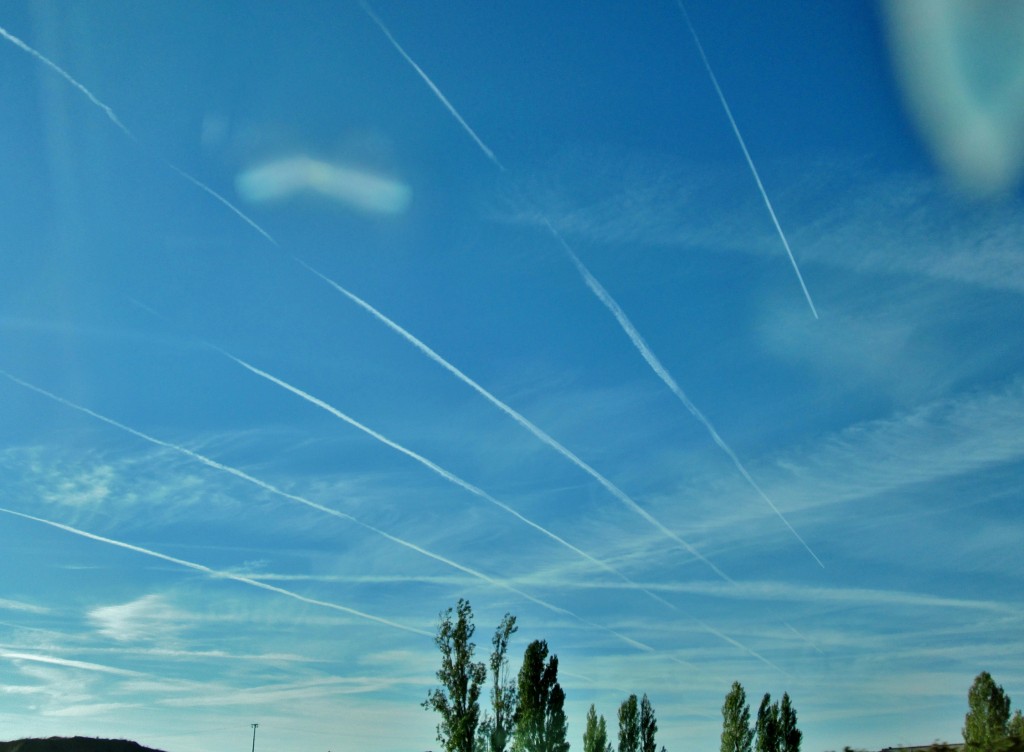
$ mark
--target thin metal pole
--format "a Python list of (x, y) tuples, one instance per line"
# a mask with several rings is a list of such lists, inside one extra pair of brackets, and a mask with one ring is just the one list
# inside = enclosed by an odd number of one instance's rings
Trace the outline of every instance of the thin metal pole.
[(252, 752), (255, 752), (255, 742), (256, 730), (259, 724), (257, 723), (252, 723), (251, 726), (253, 730), (252, 748)]

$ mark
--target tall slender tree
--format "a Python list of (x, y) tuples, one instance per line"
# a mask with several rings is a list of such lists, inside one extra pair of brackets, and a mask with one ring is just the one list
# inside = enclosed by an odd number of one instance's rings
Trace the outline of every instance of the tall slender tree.
[(512, 732), (517, 703), (517, 685), (515, 679), (509, 677), (507, 651), (510, 638), (518, 629), (515, 616), (507, 612), (498, 626), (492, 639), (493, 648), (489, 665), (491, 680), (491, 710), (493, 714), (486, 721), (487, 746), (490, 752), (504, 752)]
[(640, 737), (640, 752), (657, 752), (655, 740), (655, 735), (657, 731), (657, 724), (654, 712), (648, 697), (645, 692), (642, 698), (640, 705), (639, 727)]
[(635, 694), (631, 694), (620, 706), (618, 712), (619, 729), (618, 736), (618, 752), (640, 752), (640, 720), (637, 697)]
[(779, 734), (781, 745), (781, 752), (799, 752), (802, 739), (802, 733), (797, 727), (797, 714), (793, 707), (788, 693), (784, 693), (779, 710)]
[(546, 641), (536, 640), (527, 646), (518, 677), (518, 707), (516, 712), (512, 749), (516, 752), (568, 752), (569, 746), (567, 739), (567, 720), (564, 710), (565, 695), (557, 680), (558, 659), (556, 655), (548, 656), (548, 647)]
[(437, 739), (447, 752), (475, 752), (476, 735), (480, 715), (479, 698), (482, 685), (486, 678), (486, 669), (483, 663), (472, 661), (475, 648), (472, 638), (475, 629), (470, 602), (460, 598), (454, 611), (450, 608), (440, 614), (438, 630), (434, 640), (441, 652), (442, 660), (436, 675), (442, 686), (431, 690), (422, 705), (426, 709), (436, 711), (442, 717), (437, 727)]
[(756, 726), (756, 752), (780, 752), (779, 715), (779, 708), (777, 704), (773, 704), (769, 693), (765, 693), (763, 697), (757, 713)]
[(723, 721), (723, 728), (721, 738), (721, 752), (751, 752), (753, 737), (753, 731), (750, 726), (750, 713), (744, 689), (739, 682), (734, 682), (730, 691), (726, 696), (722, 709)]
[(1008, 724), (1010, 717), (1010, 700), (1001, 686), (997, 685), (989, 673), (983, 671), (975, 679), (968, 693), (969, 710), (965, 717), (965, 725), (962, 731), (967, 752), (989, 752), (1005, 741), (1008, 735)]
[(598, 716), (593, 704), (589, 708), (586, 720), (586, 725), (583, 737), (583, 752), (611, 752), (611, 746), (608, 740), (606, 723), (603, 715)]

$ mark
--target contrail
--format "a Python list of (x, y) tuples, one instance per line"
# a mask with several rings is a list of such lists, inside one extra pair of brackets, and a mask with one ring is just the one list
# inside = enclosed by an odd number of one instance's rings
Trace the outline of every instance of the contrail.
[(676, 1), (696, 45), (706, 71), (711, 81), (745, 158), (780, 239), (785, 249), (806, 299), (816, 320), (819, 317), (812, 299), (784, 233), (750, 154), (722, 90), (712, 69), (699, 38), (682, 1)]
[(474, 131), (430, 78), (402, 47), (379, 17), (375, 13), (365, 0), (360, 0), (360, 6), (367, 15), (378, 27), (384, 34), (391, 44), (422, 79), (460, 125), (466, 133), (470, 136), (485, 155), (503, 173), (505, 169), (493, 152)]
[[(175, 451), (211, 468), (231, 475), (254, 485), (270, 493), (353, 523), (392, 542), (489, 584), (512, 593), (553, 612), (573, 618), (587, 626), (607, 632), (630, 645), (652, 653), (654, 648), (600, 624), (590, 621), (567, 609), (557, 606), (513, 586), (506, 582), (454, 561), (364, 522), (351, 515), (288, 492), (248, 474), (241, 470), (214, 460), (180, 445), (156, 438), (16, 377), (0, 368), (0, 374), (20, 385), (59, 403), (159, 447)], [(214, 575), (235, 579), (321, 605), (327, 605), (240, 575), (218, 572)], [(46, 523), (73, 532), (134, 550), (140, 550), (126, 544), (114, 542), (55, 523), (0, 508), (9, 513)], [(677, 611), (671, 603), (645, 589), (641, 588), (608, 565), (592, 559), (609, 571), (616, 574), (635, 588)], [(142, 551), (186, 566), (201, 567), (152, 552)], [(408, 631), (422, 632), (393, 624)], [(579, 550), (566, 543), (575, 551)], [(350, 610), (339, 606), (343, 610)]]
[(120, 120), (111, 108), (94, 95), (91, 91), (73, 77), (65, 70), (31, 47), (19, 38), (11, 34), (4, 28), (0, 26), (0, 35), (50, 68), (82, 93), (96, 106), (101, 109), (114, 124), (127, 136), (134, 141), (138, 141), (135, 136)]
[[(121, 121), (113, 110), (65, 70), (17, 37), (0, 27), (0, 35), (50, 68), (86, 96), (90, 102), (103, 111), (119, 130), (134, 142), (139, 143), (137, 138)], [(160, 159), (166, 166), (180, 176), (210, 195), (228, 208), (274, 245), (278, 245), (271, 235), (232, 203), (204, 183), (165, 159)]]
[(356, 420), (328, 403), (258, 368), (222, 349), (213, 346), (223, 355), (252, 373), (290, 392), (370, 436), (379, 442), (414, 460), (447, 481), (496, 506), (550, 539), (604, 570), (615, 575), (647, 595), (674, 610), (678, 610), (675, 606), (656, 594), (641, 587), (609, 564), (577, 547), (555, 533), (526, 517), (507, 504), (497, 499), (482, 489), (468, 482), (425, 457), (403, 446)]
[(207, 185), (168, 161), (163, 160), (166, 165), (177, 174), (208, 194), (225, 206), (249, 225), (273, 245), (279, 246), (276, 240), (264, 229), (227, 199)]
[(414, 634), (433, 637), (433, 633), (411, 627), (352, 608), (335, 603), (312, 598), (231, 572), (215, 570), (204, 565), (177, 558), (149, 549), (95, 534), (57, 522), (0, 507), (0, 512), (43, 524), (92, 540), (128, 550), (158, 559), (202, 573), (214, 579), (226, 579), (236, 581), (257, 588), (289, 597), (301, 602), (338, 611), (370, 621)]
[(295, 261), (324, 281), (399, 335), (429, 358), (474, 390), (497, 408), (509, 416), (538, 439), (556, 451), (592, 477), (622, 503), (711, 569), (721, 578), (731, 583), (732, 579), (692, 546), (637, 504), (633, 499), (604, 476), (551, 436), (476, 382), (407, 330), (382, 313), (367, 302), (294, 255)]
[(751, 476), (732, 449), (725, 442), (711, 423), (688, 397), (675, 380), (655, 355), (620, 306), (582, 262), (549, 221), (545, 219), (546, 225), (561, 245), (583, 279), (592, 292), (613, 315), (633, 344), (651, 368), (676, 396), (693, 416), (703, 425), (715, 443), (730, 459), (746, 481), (769, 506), (818, 564), (824, 569), (824, 564), (789, 522), (777, 507)]

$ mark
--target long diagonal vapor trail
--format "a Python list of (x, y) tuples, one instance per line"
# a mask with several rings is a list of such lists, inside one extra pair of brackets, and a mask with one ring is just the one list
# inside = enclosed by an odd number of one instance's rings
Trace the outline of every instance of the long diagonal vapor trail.
[(225, 579), (234, 581), (267, 591), (286, 596), (307, 604), (327, 608), (400, 630), (430, 637), (434, 635), (430, 632), (415, 628), (336, 603), (312, 598), (238, 574), (213, 569), (204, 565), (174, 557), (149, 549), (95, 534), (68, 525), (0, 507), (0, 512), (53, 527), (85, 538), (145, 555), (202, 573), (214, 579)]
[(220, 348), (215, 348), (223, 355), (254, 374), (297, 396), (372, 437), (379, 442), (412, 459), (450, 483), (496, 506), (538, 532), (593, 564), (625, 581), (633, 587), (672, 609), (677, 610), (675, 606), (661, 597), (637, 584), (609, 564), (579, 548), (553, 532), (523, 515), (507, 504), (423, 456), (401, 445), (358, 421), (326, 402), (258, 368)]
[(386, 316), (367, 302), (297, 257), (293, 257), (300, 264), (399, 335), (425, 355), (474, 390), (493, 405), (506, 414), (542, 442), (550, 447), (588, 474), (628, 508), (710, 568), (721, 578), (731, 583), (731, 578), (690, 544), (668, 528), (640, 506), (626, 493), (587, 463), (520, 413), (487, 390), (407, 330)]
[(360, 6), (369, 18), (375, 23), (395, 49), (414, 70), (427, 85), (439, 101), (443, 104), (464, 130), (474, 141), (487, 158), (501, 171), (505, 169), (493, 152), (482, 140), (468, 124), (438, 87), (397, 41), (388, 28), (376, 14), (365, 0), (360, 0)]
[(713, 71), (700, 40), (682, 1), (676, 1), (695, 43), (705, 68), (741, 149), (780, 239), (786, 251), (805, 297), (816, 320), (819, 316), (786, 237), (779, 222), (771, 202), (722, 90)]
[[(86, 87), (61, 67), (17, 37), (0, 26), (0, 36), (35, 58), (55, 72), (83, 94), (91, 103), (104, 112), (114, 125), (135, 143), (139, 143), (137, 138), (121, 121), (111, 107), (106, 104), (97, 97)], [(272, 236), (253, 220), (223, 196), (196, 178), (165, 159), (160, 159), (168, 168), (217, 200), (248, 224), (272, 244), (278, 245)]]
[(545, 220), (549, 229), (561, 245), (592, 292), (613, 315), (634, 346), (655, 373), (682, 403), (686, 408), (705, 428), (714, 442), (731, 460), (742, 476), (758, 495), (764, 500), (817, 563), (824, 569), (824, 564), (789, 522), (783, 514), (751, 476), (730, 446), (722, 438), (712, 424), (688, 397), (650, 348), (620, 306), (582, 262), (552, 225)]
[[(603, 625), (587, 620), (571, 611), (538, 598), (500, 579), (492, 577), (364, 522), (351, 515), (288, 492), (232, 466), (226, 465), (187, 448), (149, 435), (30, 383), (0, 369), (0, 374), (21, 386), (154, 445), (177, 452), (208, 467), (228, 474), (252, 484), (267, 492), (352, 523), (385, 539), (489, 584), (512, 593), (553, 612), (573, 618), (587, 626), (604, 631), (630, 645), (646, 652), (654, 652), (654, 648)], [(252, 580), (257, 586), (316, 604), (332, 606), (316, 601)], [(46, 523), (74, 532), (78, 532), (68, 527), (0, 508), (9, 513)], [(623, 577), (626, 582), (672, 608), (671, 604)], [(202, 565), (193, 565), (159, 554), (143, 551), (196, 569)], [(250, 583), (250, 578), (232, 574), (214, 574)], [(111, 542), (88, 533), (79, 533), (88, 537)], [(113, 543), (136, 550), (127, 544)], [(396, 625), (409, 631), (421, 632)], [(352, 611), (339, 606), (341, 610)]]

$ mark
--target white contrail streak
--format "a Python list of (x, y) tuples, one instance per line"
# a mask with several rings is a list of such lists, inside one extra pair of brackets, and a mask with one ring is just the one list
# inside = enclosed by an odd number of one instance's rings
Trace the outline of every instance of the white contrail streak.
[(177, 174), (208, 194), (225, 206), (254, 229), (273, 245), (279, 246), (276, 240), (264, 229), (236, 206), (223, 196), (205, 184), (168, 161), (164, 160), (165, 164)]
[(741, 149), (774, 225), (778, 235), (785, 249), (814, 318), (819, 319), (816, 309), (786, 237), (784, 233), (750, 154), (722, 90), (712, 69), (699, 38), (688, 14), (681, 0), (677, 0), (678, 5), (696, 45), (705, 68)]
[(134, 135), (119, 119), (111, 108), (99, 99), (87, 88), (73, 77), (65, 70), (31, 47), (19, 38), (11, 34), (4, 28), (0, 26), (0, 35), (44, 64), (63, 78), (82, 93), (96, 106), (101, 109), (114, 124), (127, 136), (133, 140), (138, 141)]
[(650, 597), (675, 610), (675, 606), (656, 594), (638, 586), (630, 579), (609, 564), (577, 547), (546, 528), (526, 517), (507, 504), (497, 499), (482, 489), (468, 482), (425, 457), (399, 444), (365, 425), (328, 403), (258, 368), (222, 349), (214, 347), (223, 355), (252, 373), (286, 390), (372, 437), (379, 442), (412, 459), (430, 470), (445, 480), (494, 505), (550, 539), (604, 570), (615, 575)]
[(730, 459), (746, 481), (769, 506), (818, 564), (824, 569), (824, 564), (789, 522), (777, 507), (751, 476), (732, 449), (725, 442), (711, 423), (689, 398), (655, 355), (620, 306), (576, 255), (550, 222), (544, 220), (549, 229), (562, 246), (564, 250), (591, 291), (612, 314), (638, 351), (651, 368), (688, 410), (705, 428), (715, 443)]
[(256, 588), (286, 596), (307, 604), (327, 608), (407, 632), (430, 637), (435, 636), (430, 632), (414, 628), (352, 608), (335, 603), (312, 598), (241, 575), (224, 571), (215, 570), (204, 565), (170, 556), (153, 550), (105, 537), (60, 523), (0, 507), (0, 512), (43, 524), (92, 540), (128, 550), (158, 559), (202, 573), (214, 579), (226, 579), (242, 583)]
[(360, 6), (367, 15), (378, 27), (384, 34), (391, 44), (429, 87), (434, 94), (456, 120), (467, 134), (471, 137), (488, 159), (501, 171), (505, 169), (493, 152), (474, 131), (430, 78), (402, 47), (379, 17), (374, 12), (365, 0), (360, 0)]
[(640, 506), (628, 495), (595, 469), (517, 411), (496, 397), (415, 336), (362, 299), (300, 259), (292, 256), (298, 263), (317, 276), (407, 341), (436, 363), (467, 385), (545, 444), (552, 448), (596, 480), (618, 500), (711, 569), (720, 577), (729, 582), (734, 582), (713, 563), (682, 538), (669, 529)]
[[(653, 652), (654, 648), (600, 624), (588, 620), (569, 610), (547, 602), (503, 581), (461, 564), (364, 522), (353, 516), (320, 504), (298, 495), (287, 492), (231, 466), (223, 464), (187, 448), (149, 435), (16, 377), (0, 369), (0, 374), (26, 388), (68, 407), (159, 447), (175, 451), (211, 468), (231, 475), (254, 485), (270, 493), (335, 517), (349, 521), (385, 539), (489, 584), (512, 593), (553, 612), (573, 618), (587, 626), (607, 632), (628, 644), (648, 652)], [(671, 603), (645, 589), (641, 588), (609, 566), (603, 565), (605, 569), (617, 575), (630, 585), (675, 610)], [(300, 596), (259, 582), (256, 586), (307, 600)], [(238, 575), (217, 573), (217, 575), (248, 582), (256, 580)], [(247, 368), (254, 369), (217, 348), (221, 352)], [(10, 513), (44, 522), (36, 518), (10, 511)], [(46, 522), (73, 532), (77, 531), (58, 524)], [(78, 532), (87, 537), (97, 538), (91, 534)], [(152, 554), (162, 558), (170, 558), (160, 554)], [(131, 548), (128, 544), (116, 544)]]
[[(128, 137), (135, 143), (139, 143), (137, 138), (121, 121), (111, 107), (105, 104), (87, 88), (62, 68), (17, 37), (0, 27), (0, 35), (50, 68), (86, 96), (90, 102), (103, 111), (112, 122)], [(171, 170), (220, 202), (274, 245), (278, 245), (274, 238), (253, 220), (224, 197), (198, 179), (166, 160), (161, 160)]]

